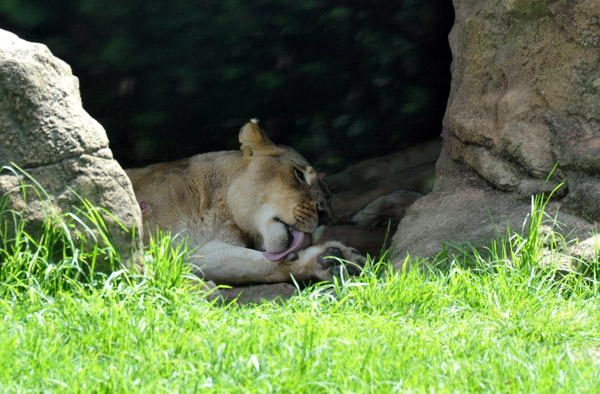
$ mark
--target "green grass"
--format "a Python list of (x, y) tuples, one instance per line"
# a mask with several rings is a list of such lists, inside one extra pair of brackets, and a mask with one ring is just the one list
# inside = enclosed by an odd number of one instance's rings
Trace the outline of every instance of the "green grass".
[[(459, 256), (444, 252), (422, 269), (400, 272), (387, 269), (385, 261), (372, 261), (360, 278), (313, 286), (287, 301), (248, 306), (212, 301), (185, 285), (185, 247), (173, 247), (168, 233), (153, 241), (144, 253), (148, 272), (137, 276), (120, 269), (109, 275), (83, 268), (101, 255), (117, 259), (114, 251), (79, 248), (65, 232), (75, 219), (63, 216), (64, 226), (49, 226), (36, 238), (21, 230), (9, 235), (5, 226), (21, 228), (5, 216), (0, 247), (0, 392), (306, 392), (518, 392), (600, 392), (600, 306), (596, 273), (597, 261), (578, 262), (589, 267), (584, 275), (551, 263), (538, 264), (543, 257), (561, 257), (563, 240), (557, 233), (541, 231), (541, 223), (552, 221), (543, 214), (544, 199), (533, 202), (531, 222), (520, 232), (510, 231), (481, 253), (467, 246), (451, 245)], [(88, 206), (79, 213), (88, 215), (94, 207)]]

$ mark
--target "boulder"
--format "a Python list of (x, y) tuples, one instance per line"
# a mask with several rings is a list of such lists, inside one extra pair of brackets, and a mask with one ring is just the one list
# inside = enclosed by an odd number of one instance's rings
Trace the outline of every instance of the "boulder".
[(443, 241), (474, 242), (479, 244), (503, 233), (507, 220), (518, 229), (529, 211), (531, 195), (543, 191), (547, 193), (563, 183), (549, 209), (559, 212), (559, 221), (566, 223), (563, 232), (586, 239), (600, 220), (600, 47), (599, 2), (559, 0), (550, 2), (535, 0), (483, 0), (454, 2), (456, 19), (449, 38), (453, 54), (451, 91), (443, 125), (443, 150), (437, 165), (437, 179), (432, 193), (417, 201), (407, 212), (393, 240), (395, 263), (400, 266), (407, 253), (414, 257), (429, 257), (441, 251)]
[[(532, 205), (531, 196), (523, 199), (519, 193), (509, 193), (499, 190), (484, 180), (471, 168), (464, 164), (451, 159), (448, 151), (444, 149), (437, 163), (437, 177), (434, 190), (414, 203), (408, 210), (391, 241), (393, 265), (403, 268), (407, 255), (413, 259), (430, 258), (435, 256), (444, 248), (452, 255), (461, 254), (456, 247), (467, 245), (480, 249), (505, 236), (507, 224), (512, 231), (525, 234), (528, 226)], [(569, 250), (573, 255), (590, 256), (594, 246), (592, 231), (595, 227), (595, 223), (565, 210), (563, 202), (559, 199), (552, 200), (546, 204), (547, 219), (543, 226), (565, 235), (567, 240), (580, 239), (579, 248)], [(553, 190), (549, 190), (546, 196)]]
[[(108, 210), (113, 215), (103, 215), (113, 242), (127, 266), (133, 264), (140, 269), (135, 250), (141, 250), (141, 241), (138, 230), (133, 238), (131, 228), (141, 229), (141, 214), (135, 199), (130, 182), (125, 173), (113, 158), (105, 131), (82, 107), (78, 81), (67, 64), (53, 56), (46, 46), (25, 41), (9, 32), (0, 29), (0, 129), (2, 133), (0, 144), (0, 196), (7, 198), (8, 208), (22, 213), (29, 231), (36, 231), (48, 216), (50, 203), (57, 217), (82, 205), (81, 198), (88, 200), (94, 205)], [(31, 191), (25, 199), (20, 187), (21, 181), (32, 183), (17, 167), (21, 169), (34, 178), (48, 195), (38, 199)]]

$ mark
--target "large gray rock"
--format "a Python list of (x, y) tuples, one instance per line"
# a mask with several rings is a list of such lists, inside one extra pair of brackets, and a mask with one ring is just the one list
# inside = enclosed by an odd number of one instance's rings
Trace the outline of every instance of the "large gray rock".
[[(443, 128), (444, 152), (438, 163), (438, 179), (432, 193), (416, 202), (402, 221), (394, 240), (398, 262), (408, 253), (414, 256), (431, 256), (440, 250), (443, 241), (454, 240), (461, 242), (489, 239), (494, 235), (492, 219), (501, 234), (507, 219), (511, 219), (511, 226), (518, 226), (528, 211), (530, 196), (544, 189), (548, 191), (564, 182), (553, 209), (560, 207), (561, 217), (584, 239), (600, 220), (600, 55), (600, 2), (560, 0), (549, 2), (534, 0), (475, 0), (454, 2), (456, 18), (450, 37), (450, 44), (453, 54), (451, 91)], [(557, 167), (550, 181), (545, 181), (557, 162)]]
[[(116, 222), (122, 223), (129, 232), (133, 226), (141, 230), (141, 215), (128, 178), (117, 162), (113, 159), (104, 128), (84, 111), (80, 98), (78, 81), (67, 64), (53, 56), (46, 46), (27, 42), (8, 32), (0, 29), (0, 166), (18, 166), (37, 180), (49, 196), (56, 214), (60, 215), (82, 205), (79, 196), (111, 212), (115, 216), (103, 215), (113, 241), (127, 265), (132, 261), (137, 265), (135, 250), (141, 250), (141, 241), (139, 235), (134, 238)], [(8, 199), (8, 207), (23, 213), (30, 232), (39, 228), (47, 215), (43, 199), (37, 199), (30, 190), (28, 198), (24, 200), (19, 188), (22, 177), (5, 168), (0, 174), (0, 196), (5, 195)]]
[[(408, 254), (413, 259), (435, 257), (444, 247), (452, 255), (461, 254), (454, 246), (468, 244), (479, 249), (505, 236), (507, 224), (512, 231), (525, 234), (532, 210), (531, 197), (523, 198), (517, 193), (509, 193), (501, 191), (486, 182), (471, 168), (450, 158), (448, 151), (444, 149), (437, 164), (437, 177), (434, 190), (414, 203), (403, 218), (392, 240), (393, 249), (392, 254), (393, 264), (398, 267), (402, 267)], [(564, 234), (568, 241), (576, 239), (580, 240), (579, 245), (572, 244), (567, 252), (588, 258), (595, 251), (591, 231), (597, 225), (591, 221), (563, 210), (564, 206), (560, 201), (551, 200), (546, 206), (547, 217), (542, 227)], [(547, 190), (546, 197), (553, 190)]]
[(452, 68), (452, 87), (444, 123), (444, 140), (452, 158), (466, 164), (498, 189), (525, 195), (530, 194), (532, 184), (541, 184), (558, 161), (555, 181), (565, 181), (568, 190), (567, 205), (593, 220), (600, 220), (600, 198), (583, 205), (578, 198), (580, 187), (586, 190), (591, 186), (587, 175), (600, 174), (600, 45), (599, 2), (562, 0), (551, 2), (535, 0), (480, 1), (456, 2), (456, 21), (449, 38), (454, 57)]

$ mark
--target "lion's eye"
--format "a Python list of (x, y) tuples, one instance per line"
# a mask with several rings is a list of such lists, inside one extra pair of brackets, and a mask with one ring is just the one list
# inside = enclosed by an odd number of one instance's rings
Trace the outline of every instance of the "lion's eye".
[(294, 173), (297, 179), (302, 183), (306, 183), (306, 180), (303, 172), (300, 170), (296, 168), (294, 168)]

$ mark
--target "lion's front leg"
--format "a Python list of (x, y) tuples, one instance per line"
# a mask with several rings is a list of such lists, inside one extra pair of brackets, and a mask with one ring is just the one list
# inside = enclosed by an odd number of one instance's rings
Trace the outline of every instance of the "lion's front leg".
[(298, 251), (296, 256), (288, 256), (287, 260), (273, 261), (266, 259), (260, 251), (232, 245), (219, 241), (211, 241), (194, 253), (192, 257), (193, 271), (197, 275), (220, 284), (238, 285), (252, 283), (263, 283), (290, 282), (293, 276), (297, 281), (311, 280), (328, 281), (339, 271), (340, 267), (337, 259), (327, 257), (331, 256), (351, 262), (346, 265), (348, 273), (353, 274), (359, 273), (367, 259), (355, 250), (335, 241), (327, 242), (321, 245), (317, 245)]
[(208, 280), (211, 280), (218, 284), (239, 285), (253, 283), (265, 283), (280, 282), (288, 280), (284, 275), (277, 275), (280, 271), (278, 268), (280, 263), (267, 260), (260, 251), (255, 250), (233, 245), (220, 241), (210, 241), (197, 250), (191, 255), (192, 269), (193, 273)]

